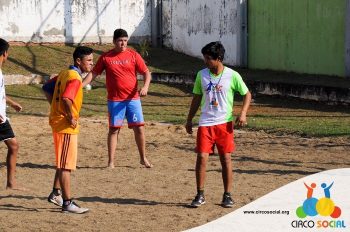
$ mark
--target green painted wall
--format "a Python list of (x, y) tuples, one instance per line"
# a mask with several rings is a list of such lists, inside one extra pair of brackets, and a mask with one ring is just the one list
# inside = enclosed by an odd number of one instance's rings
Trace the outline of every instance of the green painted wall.
[(266, 69), (288, 71), (300, 73), (320, 74), (345, 76), (345, 30), (346, 0), (248, 0), (248, 67), (256, 69)]

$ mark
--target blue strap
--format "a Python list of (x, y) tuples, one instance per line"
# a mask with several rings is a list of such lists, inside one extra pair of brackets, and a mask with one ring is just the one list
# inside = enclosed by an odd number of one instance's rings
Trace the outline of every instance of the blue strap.
[(48, 93), (52, 95), (54, 94), (54, 90), (56, 82), (57, 81), (52, 80), (47, 82), (42, 86), (42, 88), (43, 90)]
[(82, 74), (81, 70), (77, 67), (73, 65), (70, 65), (69, 68), (70, 70), (74, 70), (78, 72), (80, 76)]

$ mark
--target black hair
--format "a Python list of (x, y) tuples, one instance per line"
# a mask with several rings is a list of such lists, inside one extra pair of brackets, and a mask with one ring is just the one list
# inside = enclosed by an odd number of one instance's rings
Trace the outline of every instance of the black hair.
[(215, 41), (217, 42), (212, 42), (206, 45), (202, 48), (201, 52), (203, 55), (207, 55), (211, 57), (215, 60), (218, 59), (221, 61), (223, 61), (225, 52), (225, 48), (224, 47), (221, 43), (220, 41)]
[(0, 40), (0, 56), (2, 56), (7, 50), (8, 52), (9, 47), (9, 43), (3, 39), (1, 37)]
[(128, 35), (127, 31), (123, 30), (125, 29), (118, 28), (120, 29), (117, 29), (114, 31), (113, 40), (114, 41), (118, 39), (119, 38), (124, 37), (128, 37)]
[(89, 47), (83, 46), (77, 46), (73, 54), (73, 58), (74, 62), (79, 58), (82, 60), (84, 57), (93, 53), (93, 49)]

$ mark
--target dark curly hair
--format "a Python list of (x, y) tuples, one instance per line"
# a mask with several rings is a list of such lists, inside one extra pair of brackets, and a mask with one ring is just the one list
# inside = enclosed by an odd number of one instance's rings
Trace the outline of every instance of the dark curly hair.
[(223, 61), (225, 53), (225, 51), (224, 47), (221, 43), (220, 41), (214, 41), (216, 42), (212, 42), (206, 45), (202, 48), (201, 52), (203, 55), (207, 55), (211, 57), (215, 60), (218, 59), (221, 61)]
[(9, 43), (3, 39), (1, 37), (0, 40), (0, 56), (2, 56), (7, 50), (8, 52), (9, 47)]

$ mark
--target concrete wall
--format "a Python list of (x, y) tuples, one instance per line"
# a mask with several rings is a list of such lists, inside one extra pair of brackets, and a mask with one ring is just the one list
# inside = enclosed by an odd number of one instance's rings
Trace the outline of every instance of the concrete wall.
[(345, 76), (346, 59), (345, 58), (346, 51), (345, 46), (346, 14), (347, 4), (348, 0), (254, 0), (249, 0), (248, 3), (248, 49), (248, 67), (256, 69), (268, 69), (286, 71), (290, 71), (300, 73), (319, 74)]
[(151, 0), (52, 0), (0, 0), (0, 36), (10, 41), (33, 42), (62, 42), (69, 43), (92, 42), (112, 42), (113, 31), (117, 28), (122, 28), (126, 29), (133, 39), (149, 39), (151, 35)]
[[(339, 105), (350, 106), (350, 92), (349, 83), (345, 84), (344, 87), (327, 86), (311, 84), (285, 83), (277, 81), (273, 82), (268, 82), (261, 80), (257, 80), (254, 78), (245, 78), (245, 81), (249, 89), (253, 95), (253, 97), (260, 94), (265, 95), (288, 97), (296, 98), (314, 101), (321, 102), (332, 105)], [(175, 84), (181, 85), (182, 87), (187, 86), (191, 89), (193, 88), (194, 80), (194, 76), (189, 74), (156, 73), (152, 73), (152, 82)]]
[(240, 4), (243, 0), (220, 0), (216, 1), (208, 0), (195, 1), (187, 0), (162, 0), (162, 23), (163, 45), (172, 49), (192, 56), (201, 57), (201, 48), (207, 43), (218, 40), (222, 42), (226, 49), (226, 53), (224, 62), (231, 65), (241, 65), (241, 8)]

